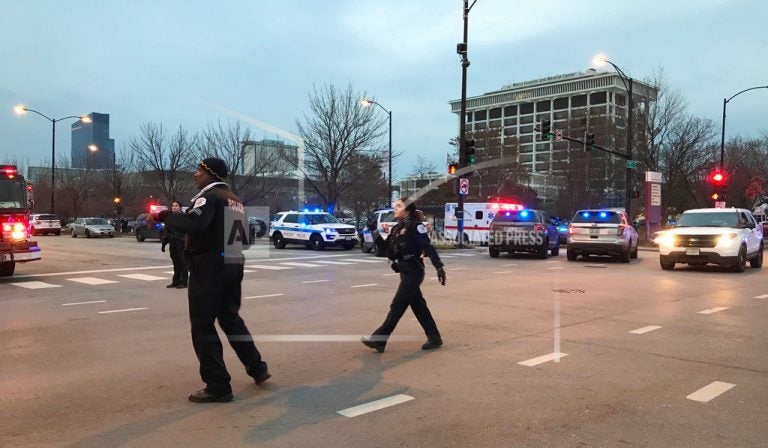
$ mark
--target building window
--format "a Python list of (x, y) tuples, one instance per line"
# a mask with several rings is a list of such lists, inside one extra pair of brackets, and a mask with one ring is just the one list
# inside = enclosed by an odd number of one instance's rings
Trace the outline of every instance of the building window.
[(551, 109), (551, 101), (547, 100), (543, 100), (545, 101), (540, 101), (536, 103), (536, 110), (537, 112), (541, 112), (550, 111)]
[(509, 127), (504, 129), (504, 135), (507, 136), (515, 136), (517, 135), (516, 128), (512, 127)]
[(486, 110), (475, 111), (475, 121), (482, 121), (486, 120)]
[(475, 212), (475, 220), (482, 220), (484, 217), (484, 211), (480, 210)]
[(517, 125), (517, 118), (508, 118), (504, 119), (504, 126), (513, 126)]
[(532, 103), (524, 103), (520, 105), (520, 114), (523, 115), (532, 114), (534, 111), (534, 104)]
[(587, 95), (576, 95), (578, 96), (573, 96), (571, 99), (571, 106), (574, 107), (582, 107), (587, 105)]
[(527, 134), (529, 135), (521, 135), (519, 138), (519, 142), (522, 143), (532, 143), (533, 141), (533, 135), (531, 134)]
[(489, 112), (489, 119), (497, 119), (501, 118), (501, 108), (491, 108)]
[(476, 122), (475, 125), (475, 129), (477, 130), (481, 130), (486, 128), (486, 123), (484, 122)]
[(501, 120), (495, 120), (493, 121), (489, 121), (488, 126), (490, 128), (501, 128), (502, 124)]
[(566, 96), (566, 98), (558, 98), (554, 100), (554, 110), (560, 110), (567, 109), (569, 104), (569, 100)]
[(517, 114), (517, 106), (508, 106), (504, 108), (504, 115), (505, 117), (516, 116)]
[(590, 104), (594, 105), (599, 104), (603, 104), (607, 102), (607, 93), (605, 92), (595, 92), (590, 95)]
[(524, 124), (533, 123), (533, 116), (531, 115), (527, 116), (524, 116), (520, 117), (519, 121), (521, 125)]
[(466, 122), (472, 122), (473, 120), (473, 114), (471, 113), (467, 113), (466, 116)]
[(624, 95), (616, 93), (615, 96), (615, 102), (617, 106), (624, 106), (626, 101), (626, 97)]
[(525, 125), (519, 127), (520, 134), (529, 134), (534, 132), (534, 126), (532, 125)]
[(564, 111), (557, 111), (553, 113), (554, 120), (567, 120), (568, 118), (568, 111), (566, 110)]
[(521, 154), (519, 157), (520, 164), (521, 163), (530, 163), (532, 160), (532, 155), (530, 154)]
[(606, 113), (606, 106), (599, 106), (597, 107), (591, 107), (590, 110), (590, 115), (592, 116), (596, 116), (605, 115)]

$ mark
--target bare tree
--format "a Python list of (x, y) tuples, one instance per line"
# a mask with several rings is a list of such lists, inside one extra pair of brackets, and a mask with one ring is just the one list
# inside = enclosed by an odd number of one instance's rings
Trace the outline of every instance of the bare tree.
[[(354, 157), (362, 150), (382, 150), (376, 147), (376, 142), (383, 133), (384, 123), (383, 117), (378, 118), (374, 111), (361, 105), (359, 100), (365, 97), (364, 93), (355, 92), (350, 84), (342, 92), (331, 83), (319, 88), (315, 86), (309, 97), (310, 115), (304, 115), (303, 121), (297, 121), (298, 130), (305, 143), (304, 168), (305, 179), (309, 187), (313, 189), (323, 202), (326, 209), (333, 210), (340, 198), (356, 186), (371, 173), (357, 172), (348, 169)], [(286, 154), (286, 159), (294, 169), (301, 168), (297, 155)]]
[(666, 78), (663, 68), (660, 68), (644, 81), (658, 90), (656, 101), (641, 104), (637, 114), (636, 128), (638, 159), (645, 164), (648, 168), (657, 170), (660, 166), (663, 151), (675, 127), (684, 118), (688, 104), (687, 100), (678, 89), (672, 87)]
[(139, 170), (151, 172), (151, 182), (156, 189), (160, 191), (167, 202), (185, 196), (189, 189), (190, 183), (190, 175), (188, 171), (194, 166), (193, 160), (196, 137), (190, 137), (185, 129), (181, 125), (174, 134), (168, 135), (162, 124), (146, 123), (140, 126), (139, 136), (130, 142), (130, 148), (136, 155)]
[(431, 174), (435, 173), (437, 170), (435, 163), (433, 161), (429, 160), (422, 156), (418, 156), (416, 166), (415, 164), (414, 169), (410, 175), (417, 178), (427, 178)]
[(68, 158), (61, 158), (57, 164), (56, 176), (57, 194), (60, 215), (68, 217), (79, 217), (83, 213), (92, 212), (88, 209), (89, 199), (93, 194), (93, 188), (94, 170), (88, 168), (84, 169), (73, 168), (71, 162)]
[(350, 162), (345, 168), (344, 176), (350, 176), (354, 177), (356, 173), (364, 173), (365, 175), (355, 188), (351, 189), (344, 197), (342, 201), (352, 212), (355, 221), (359, 224), (364, 216), (376, 208), (388, 202), (387, 199), (388, 190), (387, 185), (387, 180), (382, 169), (383, 161), (381, 157), (375, 154), (357, 153), (350, 158)]

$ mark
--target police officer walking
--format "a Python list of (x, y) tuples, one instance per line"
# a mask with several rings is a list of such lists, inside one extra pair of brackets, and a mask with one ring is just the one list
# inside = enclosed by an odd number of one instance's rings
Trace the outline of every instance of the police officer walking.
[[(173, 263), (174, 272), (171, 284), (167, 285), (167, 288), (186, 288), (188, 283), (188, 269), (184, 254), (185, 244), (185, 239), (184, 234), (166, 227), (162, 237), (161, 250), (163, 253), (167, 244), (170, 249), (170, 256)], [(179, 213), (182, 211), (181, 204), (179, 201), (172, 201), (171, 211), (174, 213)]]
[(400, 274), (400, 284), (390, 306), (390, 310), (383, 324), (373, 332), (371, 337), (362, 339), (363, 344), (379, 352), (383, 352), (389, 337), (409, 305), (426, 334), (427, 340), (422, 346), (422, 350), (432, 350), (441, 346), (443, 341), (420, 289), (425, 275), (425, 267), (421, 256), (424, 252), (437, 270), (439, 282), (445, 286), (446, 276), (441, 260), (429, 239), (427, 230), (420, 218), (421, 214), (416, 210), (416, 203), (402, 198), (395, 203), (395, 218), (399, 221), (390, 231), (389, 237), (386, 241), (379, 237), (376, 244), (386, 248), (388, 257), (392, 261), (391, 268)]
[(256, 384), (261, 384), (271, 376), (254, 343), (251, 335), (239, 314), (244, 260), (242, 252), (232, 253), (229, 246), (225, 249), (227, 234), (225, 227), (225, 213), (237, 213), (241, 223), (247, 223), (242, 204), (225, 183), (228, 173), (227, 165), (223, 160), (216, 158), (206, 158), (199, 165), (194, 175), (195, 184), (201, 191), (192, 198), (192, 206), (184, 213), (170, 213), (166, 210), (160, 212), (159, 219), (165, 222), (168, 229), (189, 235), (189, 267), (190, 273), (188, 294), (192, 339), (193, 345), (200, 364), (200, 374), (207, 387), (189, 395), (189, 400), (196, 403), (217, 402), (227, 402), (233, 399), (230, 378), (223, 359), (222, 345), (214, 325), (216, 319), (227, 336), (230, 344), (245, 367), (247, 374), (254, 378)]

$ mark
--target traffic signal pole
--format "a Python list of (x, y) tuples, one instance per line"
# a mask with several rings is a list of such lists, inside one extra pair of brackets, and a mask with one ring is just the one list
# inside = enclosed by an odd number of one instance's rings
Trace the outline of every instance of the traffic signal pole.
[[(476, 0), (469, 6), (469, 0), (463, 0), (463, 42), (457, 45), (457, 52), (460, 56), (462, 69), (461, 100), (459, 126), (459, 169), (464, 168), (469, 164), (466, 155), (466, 100), (467, 78), (467, 69), (470, 63), (467, 57), (468, 27), (468, 15)], [(457, 205), (455, 212), (457, 223), (457, 230), (458, 248), (464, 248), (464, 195), (461, 194), (459, 186), (460, 180), (464, 175), (460, 175), (456, 181), (456, 192), (458, 196)]]

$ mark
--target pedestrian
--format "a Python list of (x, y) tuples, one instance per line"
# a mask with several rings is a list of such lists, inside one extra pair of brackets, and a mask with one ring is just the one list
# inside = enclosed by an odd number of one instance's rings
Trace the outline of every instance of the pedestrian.
[[(177, 288), (182, 289), (188, 287), (188, 269), (186, 259), (184, 252), (185, 246), (185, 238), (184, 234), (177, 231), (166, 226), (161, 239), (161, 251), (164, 252), (167, 244), (170, 250), (170, 256), (173, 263), (174, 272), (171, 284), (165, 286), (168, 288)], [(180, 201), (173, 201), (171, 208), (172, 213), (180, 213), (182, 209)]]
[(389, 313), (381, 326), (373, 332), (372, 336), (362, 339), (363, 344), (381, 353), (385, 349), (388, 339), (406, 310), (410, 306), (427, 337), (427, 341), (422, 345), (422, 350), (434, 350), (444, 343), (420, 289), (425, 275), (425, 266), (421, 254), (426, 254), (437, 271), (438, 281), (445, 286), (446, 276), (442, 263), (436, 250), (430, 241), (427, 228), (421, 221), (414, 202), (403, 198), (395, 203), (395, 217), (398, 223), (389, 230), (389, 236), (386, 241), (378, 237), (377, 244), (386, 249), (387, 256), (391, 261), (391, 268), (400, 275), (400, 283), (390, 307)]
[(188, 235), (189, 249), (189, 283), (188, 296), (193, 346), (200, 364), (200, 374), (207, 387), (190, 394), (189, 400), (196, 403), (217, 402), (227, 402), (232, 400), (231, 378), (224, 363), (221, 343), (214, 324), (217, 320), (248, 374), (260, 385), (271, 376), (254, 343), (251, 334), (239, 314), (244, 260), (242, 252), (233, 255), (228, 245), (225, 253), (225, 213), (236, 213), (243, 223), (247, 222), (240, 199), (229, 190), (225, 182), (228, 174), (227, 164), (219, 158), (206, 158), (199, 165), (194, 175), (195, 184), (200, 190), (192, 199), (192, 206), (184, 213), (174, 213), (164, 210), (159, 213), (159, 220), (165, 221), (167, 228)]

